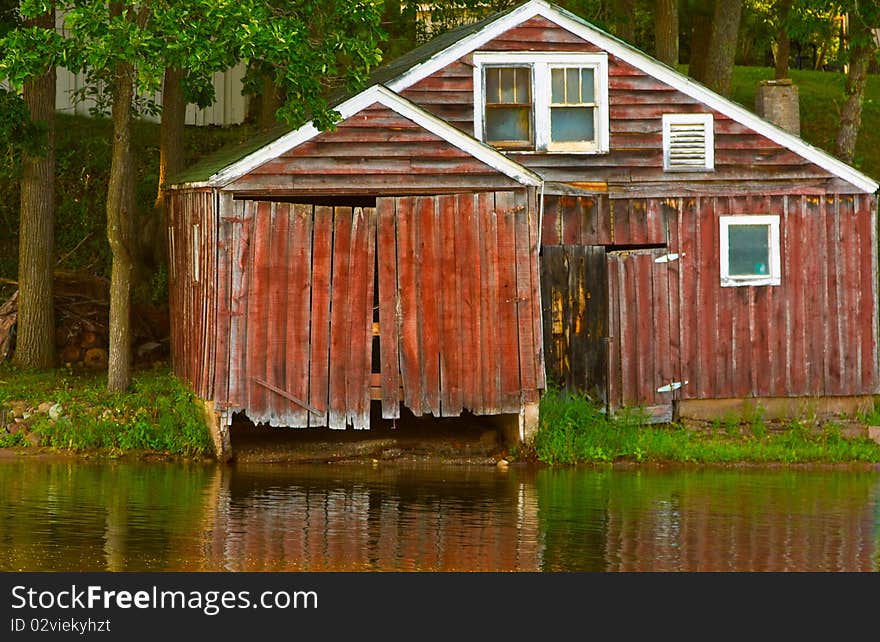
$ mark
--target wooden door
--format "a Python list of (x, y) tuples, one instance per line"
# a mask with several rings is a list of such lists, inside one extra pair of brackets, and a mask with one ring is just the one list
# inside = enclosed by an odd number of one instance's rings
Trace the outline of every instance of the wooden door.
[(376, 215), (375, 208), (318, 206), (256, 201), (239, 201), (228, 238), (231, 263), (229, 292), (230, 328), (229, 405), (241, 408), (253, 422), (292, 427), (319, 426), (369, 428), (372, 344)]
[(665, 249), (608, 252), (608, 270), (610, 314), (610, 370), (609, 385), (611, 410), (625, 407), (640, 408), (651, 422), (669, 422), (672, 418), (674, 401), (682, 384), (680, 355), (678, 255), (670, 253)]
[(548, 379), (565, 392), (583, 393), (604, 405), (607, 401), (608, 361), (608, 293), (606, 254), (604, 246), (564, 245), (542, 247), (541, 264), (541, 286), (545, 359)]
[(477, 414), (518, 413), (523, 403), (536, 401), (544, 384), (537, 271), (536, 221), (533, 196), (521, 191), (378, 198), (378, 276), (382, 414), (388, 418), (398, 417), (401, 402), (416, 415), (457, 416), (465, 409)]

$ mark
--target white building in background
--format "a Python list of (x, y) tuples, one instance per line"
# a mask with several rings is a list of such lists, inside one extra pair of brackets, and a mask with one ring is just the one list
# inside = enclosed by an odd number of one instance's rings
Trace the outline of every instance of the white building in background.
[[(194, 104), (187, 105), (186, 124), (199, 126), (216, 125), (224, 126), (239, 124), (245, 120), (247, 114), (248, 100), (241, 92), (245, 66), (241, 64), (224, 72), (215, 74), (214, 79), (215, 103), (204, 109), (200, 109)], [(57, 71), (56, 90), (56, 110), (65, 113), (89, 116), (96, 103), (93, 98), (76, 101), (77, 92), (86, 85), (84, 73), (73, 73), (67, 69), (58, 67)], [(160, 90), (153, 97), (154, 101), (161, 105), (162, 94)], [(158, 122), (159, 117), (146, 115), (145, 119)]]

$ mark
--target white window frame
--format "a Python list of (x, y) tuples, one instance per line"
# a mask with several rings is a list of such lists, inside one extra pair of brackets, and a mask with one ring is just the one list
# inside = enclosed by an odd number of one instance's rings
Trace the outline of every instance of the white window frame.
[[(714, 171), (714, 118), (712, 113), (667, 113), (662, 115), (663, 161), (665, 171), (676, 172), (691, 172)], [(704, 128), (704, 139), (705, 147), (704, 152), (705, 162), (704, 166), (670, 166), (671, 125), (688, 123), (702, 123)]]
[[(543, 52), (477, 52), (473, 54), (474, 70), (474, 137), (483, 142), (485, 129), (484, 78), (483, 67), (489, 65), (527, 66), (531, 68), (532, 96), (534, 107), (534, 150), (515, 150), (524, 153), (581, 153), (588, 154), (607, 153), (609, 149), (608, 58), (605, 52), (573, 53)], [(589, 67), (594, 69), (596, 110), (595, 129), (595, 140), (581, 143), (553, 143), (550, 139), (551, 68), (556, 67)]]
[[(720, 217), (720, 261), (721, 287), (752, 286), (773, 286), (781, 284), (781, 263), (779, 215), (732, 215)], [(768, 257), (769, 263), (768, 275), (731, 275), (729, 269), (729, 228), (733, 225), (767, 225), (769, 229)]]

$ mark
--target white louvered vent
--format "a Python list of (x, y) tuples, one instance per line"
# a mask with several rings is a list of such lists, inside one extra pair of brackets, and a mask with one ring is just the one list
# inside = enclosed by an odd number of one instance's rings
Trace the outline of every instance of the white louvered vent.
[(714, 169), (713, 118), (711, 114), (664, 114), (662, 118), (663, 134), (664, 169), (670, 171), (705, 171)]

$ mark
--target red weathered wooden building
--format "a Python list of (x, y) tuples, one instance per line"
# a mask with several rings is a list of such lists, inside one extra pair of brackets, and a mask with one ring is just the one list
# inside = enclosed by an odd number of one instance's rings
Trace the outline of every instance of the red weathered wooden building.
[(876, 181), (562, 9), (536, 0), (440, 36), (375, 72), (372, 86), (336, 106), (341, 116), (337, 130), (323, 133), (308, 125), (191, 170), (168, 193), (173, 356), (176, 371), (222, 414), (242, 411), (254, 421), (291, 426), (368, 427), (371, 400), (380, 400), (383, 417), (397, 417), (402, 404), (417, 415), (519, 414), (520, 438), (529, 436), (545, 379), (592, 395), (612, 409), (639, 405), (658, 417), (716, 412), (727, 404), (813, 402), (852, 406), (878, 392)]

